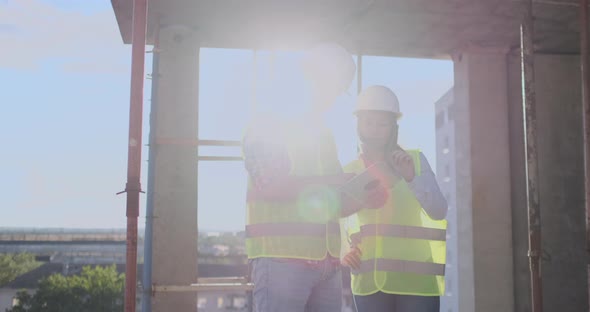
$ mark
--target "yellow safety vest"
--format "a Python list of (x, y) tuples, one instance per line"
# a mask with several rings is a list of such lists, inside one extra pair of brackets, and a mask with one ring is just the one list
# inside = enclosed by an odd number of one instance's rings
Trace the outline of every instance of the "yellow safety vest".
[[(405, 295), (432, 296), (440, 296), (444, 294), (444, 277), (446, 250), (446, 220), (433, 220), (424, 211), (405, 181), (402, 179), (391, 188), (387, 203), (379, 209), (364, 209), (352, 216), (352, 228), (348, 229), (352, 243), (357, 245), (362, 252), (360, 270), (352, 270), (351, 291), (356, 295), (369, 295), (380, 291), (385, 293)], [(344, 172), (359, 173), (366, 169), (364, 163), (361, 159), (352, 162), (344, 168)], [(414, 160), (416, 175), (420, 175), (420, 152), (416, 150), (408, 151)]]
[[(257, 201), (249, 201), (247, 211), (246, 240), (246, 249), (248, 258), (270, 257), (315, 260), (324, 259), (328, 254), (334, 257), (339, 257), (340, 249), (340, 229), (338, 221), (340, 210), (340, 195), (335, 189), (316, 185), (311, 185), (301, 192), (295, 202), (284, 203)], [(285, 143), (287, 147), (291, 165), (290, 175), (297, 176), (329, 175), (343, 173), (337, 156), (337, 152), (333, 137), (328, 129), (323, 129), (318, 133), (310, 134), (318, 137), (314, 144), (310, 143), (309, 137), (302, 132), (300, 127), (290, 127), (291, 131), (286, 131)], [(252, 190), (252, 183), (249, 181), (248, 190)]]

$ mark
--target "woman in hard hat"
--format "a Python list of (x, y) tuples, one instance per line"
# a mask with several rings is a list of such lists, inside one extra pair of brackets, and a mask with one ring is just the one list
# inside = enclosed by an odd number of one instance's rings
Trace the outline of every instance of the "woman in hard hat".
[[(434, 175), (424, 155), (419, 150), (404, 150), (397, 144), (398, 126), (397, 121), (401, 116), (398, 99), (392, 91), (382, 86), (370, 86), (359, 95), (355, 112), (361, 151), (359, 158), (346, 166), (344, 171), (358, 174), (376, 164), (385, 162), (389, 165), (379, 167), (389, 169), (395, 178), (381, 181), (388, 186), (388, 197), (385, 204), (379, 209), (363, 209), (348, 219), (348, 231), (351, 249), (343, 258), (342, 263), (351, 268), (351, 286), (358, 312), (376, 312), (385, 311), (408, 312), (412, 311), (439, 312), (439, 297), (444, 293), (445, 239), (447, 202), (440, 191)], [(392, 174), (383, 173), (384, 177)]]

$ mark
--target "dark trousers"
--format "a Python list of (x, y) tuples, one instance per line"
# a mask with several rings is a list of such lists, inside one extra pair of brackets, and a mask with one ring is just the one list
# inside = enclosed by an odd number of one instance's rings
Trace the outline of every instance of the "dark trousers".
[(440, 306), (440, 297), (436, 296), (417, 296), (403, 295), (387, 294), (382, 292), (378, 292), (374, 294), (365, 296), (354, 296), (355, 304), (358, 312), (439, 312)]

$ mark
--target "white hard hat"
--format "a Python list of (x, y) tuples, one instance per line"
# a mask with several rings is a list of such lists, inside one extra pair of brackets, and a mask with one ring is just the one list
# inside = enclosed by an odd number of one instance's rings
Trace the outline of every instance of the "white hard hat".
[(343, 92), (347, 90), (355, 76), (356, 70), (356, 66), (352, 56), (346, 49), (339, 45), (334, 43), (323, 43), (313, 47), (306, 51), (302, 63), (303, 70), (305, 75), (308, 79), (322, 83), (332, 83), (338, 86)]
[(357, 99), (356, 108), (354, 113), (356, 114), (360, 111), (378, 111), (389, 112), (395, 114), (397, 118), (401, 117), (399, 101), (395, 93), (385, 86), (375, 85), (367, 88), (360, 93)]

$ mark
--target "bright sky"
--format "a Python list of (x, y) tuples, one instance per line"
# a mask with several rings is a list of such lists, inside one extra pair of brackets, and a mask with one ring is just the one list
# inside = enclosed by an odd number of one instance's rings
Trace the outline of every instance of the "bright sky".
[[(125, 195), (114, 195), (125, 187), (126, 178), (130, 65), (130, 46), (123, 45), (109, 0), (0, 0), (0, 83), (3, 87), (0, 93), (0, 140), (3, 146), (0, 153), (0, 227), (51, 227), (106, 228), (125, 226)], [(435, 163), (434, 104), (453, 84), (453, 70), (451, 61), (398, 58), (363, 57), (363, 85), (381, 84), (390, 87), (399, 97), (404, 116), (400, 122), (400, 144), (407, 148), (421, 148), (434, 167)], [(200, 75), (200, 135), (202, 139), (239, 139), (250, 114), (253, 70), (252, 52), (243, 50), (202, 49)], [(245, 219), (245, 173), (241, 162), (201, 162), (199, 178), (199, 225), (202, 230), (242, 230)], [(260, 53), (258, 59), (257, 90), (259, 105), (279, 110), (298, 111), (305, 98), (299, 90), (305, 85), (295, 65), (299, 53), (276, 53), (273, 63), (269, 53)], [(341, 97), (327, 118), (336, 138), (341, 162), (345, 164), (356, 157), (356, 130), (352, 111), (356, 90), (356, 80), (347, 95)], [(146, 80), (144, 143), (147, 143), (150, 90), (150, 80)], [(201, 148), (201, 155), (236, 154), (236, 150)], [(147, 161), (148, 147), (143, 152), (142, 186), (147, 189)], [(143, 194), (140, 227), (144, 226), (145, 198)], [(151, 54), (147, 54), (146, 73), (151, 73)]]

